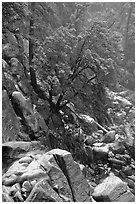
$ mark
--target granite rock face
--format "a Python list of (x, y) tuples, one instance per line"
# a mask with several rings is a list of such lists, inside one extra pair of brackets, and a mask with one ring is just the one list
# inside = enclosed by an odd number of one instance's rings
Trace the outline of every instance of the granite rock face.
[[(23, 149), (23, 155), (21, 150), (19, 156), (17, 156), (17, 160), (8, 165), (8, 169), (4, 173), (2, 178), (3, 186), (3, 201), (13, 200), (15, 202), (48, 202), (64, 202), (68, 201), (73, 202), (73, 201), (80, 202), (92, 202), (91, 193), (91, 189), (80, 168), (78, 164), (73, 159), (71, 153), (64, 150), (58, 149), (54, 149), (46, 153), (42, 149), (41, 151), (33, 150), (33, 144), (29, 146), (28, 143), (24, 143), (20, 149)], [(11, 144), (9, 152), (10, 152), (14, 155), (12, 151), (19, 148), (19, 143), (14, 145), (14, 149)]]
[(90, 202), (90, 187), (87, 182), (83, 175), (81, 170), (79, 166), (73, 159), (71, 153), (67, 152), (68, 151), (57, 149), (53, 149), (55, 150), (51, 150), (49, 153), (53, 154), (57, 162), (61, 168), (68, 181), (69, 185), (71, 189), (71, 191), (73, 195), (73, 200), (77, 202)]
[[(124, 182), (118, 177), (112, 174), (106, 178), (103, 182), (96, 187), (95, 187), (94, 191), (92, 195), (93, 197), (96, 201), (111, 202), (119, 201), (119, 202), (124, 200), (126, 202), (130, 202), (134, 200), (134, 195), (130, 192), (128, 192), (127, 184)], [(123, 198), (124, 194), (125, 196), (123, 200)], [(129, 193), (129, 197), (127, 196)]]

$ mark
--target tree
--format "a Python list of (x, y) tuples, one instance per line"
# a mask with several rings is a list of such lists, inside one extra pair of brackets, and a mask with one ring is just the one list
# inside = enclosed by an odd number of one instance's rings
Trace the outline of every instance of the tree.
[[(114, 89), (116, 86), (118, 66), (121, 66), (123, 58), (124, 49), (123, 42), (124, 36), (122, 28), (118, 28), (118, 24), (120, 24), (118, 17), (124, 14), (125, 4), (119, 4), (120, 8), (118, 12), (114, 12), (119, 8), (116, 4), (111, 5), (103, 3), (99, 4), (89, 3), (73, 3), (29, 2), (31, 3), (21, 4), (25, 13), (22, 24), (20, 25), (18, 37), (22, 36), (24, 43), (25, 39), (29, 45), (28, 50), (21, 55), (26, 56), (26, 60), (28, 65), (24, 71), (25, 75), (21, 74), (18, 69), (16, 75), (21, 76), (17, 81), (11, 72), (10, 66), (7, 68), (10, 76), (13, 76), (15, 83), (20, 82), (24, 78), (28, 86), (29, 91), (23, 92), (31, 96), (32, 104), (36, 105), (37, 110), (43, 106), (47, 111), (44, 117), (45, 121), (48, 126), (54, 133), (53, 135), (60, 141), (65, 142), (68, 131), (65, 126), (68, 120), (74, 123), (78, 126), (77, 118), (79, 117), (79, 113), (87, 113), (94, 117), (100, 124), (104, 126), (111, 122), (111, 121), (107, 113), (108, 105), (106, 101), (106, 88)], [(5, 60), (10, 65), (12, 57), (3, 54)], [(13, 57), (17, 58), (22, 65), (23, 61), (18, 54)], [(99, 13), (91, 12), (94, 6)], [(8, 45), (4, 41), (4, 47), (12, 44), (10, 41)], [(15, 38), (17, 39), (17, 35), (10, 31)], [(15, 8), (14, 16), (18, 15)], [(10, 28), (9, 23), (7, 23), (7, 28)], [(36, 101), (34, 98), (32, 95), (36, 95)], [(9, 15), (11, 15), (10, 11), (8, 10)], [(128, 26), (124, 21), (124, 25)]]

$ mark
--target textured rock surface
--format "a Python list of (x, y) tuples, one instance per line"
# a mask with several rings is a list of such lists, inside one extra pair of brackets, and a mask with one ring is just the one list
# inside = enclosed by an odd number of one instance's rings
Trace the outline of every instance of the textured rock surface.
[(126, 193), (127, 189), (127, 184), (121, 180), (121, 179), (117, 177), (112, 174), (113, 175), (108, 176), (104, 181), (95, 188), (93, 194), (92, 193), (93, 198), (97, 201), (109, 202), (113, 202), (117, 199), (124, 193)]
[(73, 159), (71, 153), (68, 152), (63, 150), (57, 149), (53, 149), (55, 150), (52, 150), (48, 153), (54, 154), (58, 161), (63, 161), (62, 164), (64, 163), (64, 172), (66, 168), (68, 176), (69, 181), (73, 192), (72, 191), (75, 201), (78, 202), (90, 202), (90, 187), (87, 182), (82, 173), (79, 166)]
[[(85, 202), (92, 201), (91, 196), (91, 191), (94, 191), (90, 187), (81, 170), (78, 164), (73, 159), (70, 153), (64, 150), (56, 149), (50, 151), (46, 153), (43, 151), (32, 151), (33, 148), (29, 148), (36, 145), (30, 145), (29, 146), (27, 142), (22, 144), (22, 147), (18, 150), (23, 149), (23, 152), (25, 152), (21, 158), (17, 157), (17, 161), (14, 161), (3, 175), (2, 179), (4, 188), (9, 188), (9, 194), (4, 193), (5, 198), (4, 196), (3, 200), (12, 198), (16, 202), (24, 201), (29, 202), (47, 202), (56, 201), (60, 202), (73, 201)], [(15, 150), (19, 148), (19, 142), (14, 145), (12, 143), (8, 143), (11, 144), (10, 148)], [(31, 151), (27, 152), (28, 148)], [(14, 148), (11, 147), (14, 146)]]
[(99, 160), (103, 160), (101, 161), (107, 160), (109, 151), (109, 146), (107, 145), (103, 145), (105, 146), (101, 146), (99, 147), (97, 146), (93, 147), (94, 156), (94, 160), (98, 161)]
[(14, 202), (14, 200), (9, 196), (9, 192), (7, 188), (8, 187), (2, 186), (2, 201), (5, 202)]
[(3, 91), (2, 94), (2, 132), (3, 138), (2, 136), (3, 142), (13, 141), (11, 140), (17, 140), (18, 137), (17, 134), (18, 133), (20, 129), (20, 124), (21, 126), (19, 119), (17, 118), (15, 113), (13, 109), (10, 101), (6, 91)]
[(62, 200), (59, 196), (52, 188), (49, 184), (47, 180), (46, 179), (42, 179), (42, 180), (38, 182), (35, 186), (26, 200), (26, 202), (62, 202)]
[(115, 134), (116, 134), (114, 130), (110, 131), (103, 136), (102, 138), (102, 142), (106, 143), (110, 143), (114, 141), (115, 139)]
[[(59, 167), (56, 162), (52, 154), (49, 153), (52, 151), (49, 151), (40, 158), (39, 163), (47, 169), (47, 173), (50, 178), (52, 181), (52, 186), (57, 188), (60, 194), (66, 196), (71, 200), (73, 199), (72, 195), (67, 179), (60, 168)], [(48, 165), (49, 163), (49, 167)]]
[(135, 196), (129, 191), (126, 192), (120, 196), (120, 197), (115, 200), (115, 202), (135, 202)]
[[(41, 148), (40, 142), (35, 141), (29, 142), (25, 142), (17, 141), (19, 142), (11, 141), (13, 142), (9, 142), (3, 143), (2, 148), (2, 164), (3, 172), (5, 172), (7, 168), (11, 166), (12, 162), (13, 162), (18, 159), (19, 159), (24, 156), (25, 156), (27, 152), (34, 151), (35, 155), (36, 154), (41, 151), (42, 146)], [(29, 156), (28, 159), (31, 159)], [(43, 151), (44, 153), (44, 150)]]

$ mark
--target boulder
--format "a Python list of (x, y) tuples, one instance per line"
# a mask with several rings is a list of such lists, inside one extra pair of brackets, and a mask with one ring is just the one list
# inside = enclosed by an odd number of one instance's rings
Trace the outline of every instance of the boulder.
[(98, 140), (94, 138), (95, 137), (89, 136), (85, 139), (84, 143), (87, 145), (91, 146)]
[[(29, 148), (25, 142), (22, 145), (23, 152), (18, 148), (16, 148), (19, 145), (15, 143), (15, 147), (16, 151), (19, 150), (20, 154), (17, 157), (18, 160), (13, 162), (13, 164), (10, 164), (8, 170), (3, 174), (2, 181), (3, 185), (7, 187), (11, 187), (14, 192), (13, 199), (18, 202), (26, 198), (26, 202), (43, 201), (74, 201), (85, 202), (91, 201), (91, 193), (93, 190), (88, 183), (83, 174), (79, 166), (79, 164), (74, 161), (70, 153), (64, 150), (54, 149), (46, 153), (41, 150), (31, 150), (27, 152)], [(15, 151), (12, 153), (12, 143), (11, 147), (8, 146), (10, 152), (14, 155)], [(21, 190), (16, 187), (17, 183), (20, 187), (21, 185)]]
[(14, 34), (9, 31), (7, 31), (6, 34), (7, 39), (9, 43), (14, 45), (17, 46), (18, 46), (18, 43), (16, 38)]
[(126, 166), (122, 168), (122, 170), (125, 174), (127, 176), (132, 176), (132, 167), (128, 166)]
[(38, 182), (35, 186), (26, 200), (26, 202), (61, 202), (63, 201), (59, 196), (52, 188), (49, 184), (46, 179), (42, 179), (42, 180)]
[(36, 139), (42, 135), (46, 132), (46, 133), (48, 132), (48, 128), (42, 116), (35, 110), (33, 110), (32, 105), (30, 99), (26, 99), (23, 95), (23, 94), (18, 91), (14, 91), (12, 95), (12, 100), (13, 106), (17, 115), (24, 121), (25, 119), (25, 126), (26, 130), (29, 134), (31, 140), (32, 140)]
[(126, 106), (131, 107), (132, 105), (132, 103), (125, 98), (124, 98), (120, 96), (116, 96), (117, 101), (120, 103), (122, 107), (128, 107)]
[[(35, 154), (41, 151), (43, 148), (40, 143), (40, 142), (35, 141), (29, 142), (17, 141), (13, 141), (11, 142), (3, 143), (2, 148), (2, 164), (3, 172), (4, 172), (10, 167), (12, 163), (18, 159), (20, 159), (19, 161), (19, 163), (23, 163), (28, 162), (33, 160), (29, 157), (25, 157), (26, 155), (26, 153), (30, 151), (34, 151)], [(20, 158), (24, 156), (24, 158), (21, 159)], [(44, 152), (43, 150), (42, 154)]]
[(16, 183), (22, 183), (27, 180), (32, 180), (36, 179), (38, 180), (44, 177), (45, 178), (49, 178), (46, 171), (42, 168), (41, 167), (37, 160), (33, 159), (31, 162), (27, 163), (26, 162), (22, 163), (22, 161), (20, 164), (20, 160), (17, 161), (13, 163), (6, 173), (3, 175), (2, 180), (3, 185), (8, 186), (14, 185)]
[(19, 76), (22, 81), (22, 78), (25, 78), (24, 69), (23, 65), (20, 63), (18, 59), (13, 57), (13, 58), (10, 59), (11, 68), (12, 72), (12, 75), (13, 73), (15, 77), (15, 75), (19, 75)]
[(112, 174), (106, 178), (103, 182), (96, 187), (95, 187), (94, 191), (92, 195), (93, 199), (97, 200), (95, 201), (110, 202), (115, 202), (122, 194), (127, 192), (127, 184), (124, 182), (118, 177)]
[(132, 179), (128, 178), (127, 177), (126, 181), (129, 187), (133, 189), (135, 188), (135, 183)]
[[(53, 188), (56, 187), (57, 187), (59, 192), (62, 196), (66, 196), (68, 198), (72, 201), (73, 198), (72, 195), (68, 182), (66, 177), (56, 162), (54, 157), (51, 153), (50, 155), (50, 151), (48, 152), (42, 156), (39, 160), (39, 162), (43, 167), (47, 169), (47, 173), (51, 180), (52, 180), (52, 184)], [(47, 165), (50, 164), (50, 166)]]
[(115, 202), (135, 202), (135, 197), (130, 191), (126, 191), (128, 192), (123, 193), (120, 197), (115, 200)]
[[(19, 111), (18, 112), (17, 114), (16, 112), (17, 116), (19, 113), (20, 112), (22, 112), (24, 115), (24, 113), (31, 114), (33, 113), (32, 106), (32, 105), (29, 99), (26, 99), (21, 92), (17, 91), (14, 91), (12, 94), (12, 103), (15, 107), (15, 110)], [(20, 114), (19, 117), (21, 117)]]
[(2, 54), (10, 58), (15, 57), (17, 57), (18, 53), (19, 55), (19, 50), (18, 46), (8, 43), (7, 43), (3, 45), (2, 50)]
[(117, 140), (115, 141), (113, 142), (115, 143), (110, 144), (110, 150), (115, 154), (124, 154), (125, 148), (124, 144), (123, 143), (123, 142)]
[(48, 152), (51, 154), (55, 156), (56, 161), (60, 167), (67, 179), (73, 195), (73, 201), (80, 202), (89, 202), (91, 201), (90, 194), (90, 187), (83, 175), (81, 170), (80, 169), (79, 165), (75, 162), (74, 161), (72, 157), (71, 153), (68, 152), (64, 150), (59, 149), (55, 149)]
[(101, 140), (102, 142), (107, 143), (111, 143), (115, 140), (115, 136), (116, 132), (113, 130), (110, 131), (103, 136)]
[(94, 161), (107, 161), (108, 157), (109, 150), (109, 146), (108, 145), (104, 145), (99, 147), (98, 146), (94, 146), (93, 149), (93, 153)]
[(121, 166), (121, 167), (126, 165), (125, 162), (118, 159), (113, 158), (109, 158), (108, 161), (110, 164), (116, 166), (114, 167), (119, 166), (117, 167)]

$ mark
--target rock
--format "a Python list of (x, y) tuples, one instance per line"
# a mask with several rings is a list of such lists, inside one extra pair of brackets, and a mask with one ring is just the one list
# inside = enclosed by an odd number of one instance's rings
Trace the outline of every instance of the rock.
[(18, 115), (20, 111), (21, 112), (24, 114), (24, 113), (33, 114), (32, 105), (29, 99), (26, 99), (21, 92), (17, 91), (14, 91), (12, 94), (12, 101), (16, 108), (17, 110), (17, 108), (19, 109), (17, 114), (16, 112), (17, 116)]
[(115, 123), (118, 124), (122, 124), (123, 122), (123, 118), (124, 120), (123, 115), (121, 112), (116, 112), (114, 118)]
[(121, 156), (124, 156), (122, 157), (126, 159), (127, 163), (130, 163), (131, 157), (127, 154)]
[(125, 164), (127, 161), (124, 156), (123, 154), (117, 154), (116, 153), (115, 158), (124, 162)]
[(114, 157), (115, 156), (112, 151), (109, 151), (108, 156), (109, 157)]
[(135, 182), (135, 176), (134, 175), (126, 177), (133, 181)]
[(119, 102), (117, 101), (113, 101), (112, 104), (113, 104), (113, 108), (117, 110), (119, 110), (120, 106)]
[(36, 184), (36, 180), (32, 180), (34, 181), (30, 181), (30, 182), (33, 188)]
[(10, 101), (6, 91), (4, 91), (6, 90), (2, 91), (2, 142), (6, 142), (14, 140), (18, 140), (19, 139), (17, 134), (20, 130), (21, 126), (19, 119), (17, 118), (15, 113), (13, 109)]
[(119, 166), (119, 165), (122, 166), (126, 164), (122, 161), (118, 159), (112, 158), (108, 158), (108, 162), (112, 165), (115, 164)]
[(101, 140), (102, 142), (106, 143), (110, 143), (114, 141), (115, 139), (115, 134), (116, 134), (114, 130), (112, 130), (110, 131), (103, 136)]
[(19, 160), (19, 163), (27, 163), (27, 164), (31, 163), (33, 159), (31, 157), (27, 156), (24, 157)]
[(46, 179), (42, 179), (44, 180), (39, 181), (35, 186), (26, 200), (26, 202), (63, 202), (63, 201), (59, 196), (52, 188), (49, 184)]
[(7, 187), (3, 186), (2, 187), (2, 202), (14, 202), (14, 201), (9, 195), (9, 189)]
[(45, 170), (42, 168), (41, 167), (38, 161), (34, 159), (30, 164), (26, 163), (20, 163), (19, 160), (13, 163), (6, 173), (3, 175), (2, 180), (4, 185), (9, 186), (14, 185), (16, 183), (22, 183), (26, 180), (30, 180), (37, 179), (37, 180), (44, 177), (44, 178), (48, 178), (48, 176)]
[[(51, 152), (48, 152), (42, 156), (39, 161), (39, 162), (43, 167), (47, 169), (47, 173), (52, 181), (52, 183), (53, 187), (58, 186), (59, 190), (62, 195), (68, 197), (71, 201), (72, 199), (72, 195), (71, 190), (68, 183), (67, 179), (60, 168), (59, 167), (56, 162), (52, 154), (49, 153)], [(50, 166), (47, 165), (50, 164)]]
[(18, 47), (12, 44), (8, 43), (7, 43), (3, 45), (2, 49), (3, 55), (4, 55), (10, 58), (15, 57), (17, 57), (18, 53), (19, 55), (19, 51)]
[(129, 123), (133, 120), (135, 119), (135, 109), (131, 110), (130, 110), (128, 114), (128, 118), (127, 119)]
[(109, 150), (109, 146), (108, 145), (104, 145), (106, 146), (96, 147), (97, 146), (93, 147), (93, 149), (94, 161), (99, 161), (99, 160), (103, 161), (107, 161), (108, 157)]
[(127, 178), (126, 181), (129, 187), (133, 189), (135, 188), (135, 184), (134, 181), (129, 178)]
[(14, 196), (18, 190), (20, 192), (21, 191), (21, 187), (19, 183), (14, 184), (11, 188), (10, 187), (9, 194), (12, 196)]
[(124, 154), (125, 148), (125, 147), (122, 142), (121, 142), (117, 140), (118, 141), (116, 141), (110, 145), (110, 150), (115, 154)]
[(117, 96), (117, 100), (118, 100), (120, 104), (121, 102), (122, 107), (128, 107), (126, 106), (131, 107), (132, 105), (132, 103), (127, 100), (127, 99), (120, 96)]
[(9, 31), (7, 31), (6, 34), (7, 39), (9, 43), (14, 45), (17, 46), (18, 46), (18, 43), (16, 38), (14, 34)]
[(81, 114), (79, 114), (78, 120), (80, 124), (80, 125), (84, 131), (86, 133), (84, 134), (89, 134), (89, 135), (98, 130), (98, 128), (96, 124), (94, 123), (94, 119), (87, 115)]
[(114, 168), (113, 171), (113, 172), (115, 176), (119, 176), (119, 170), (118, 170)]
[(22, 188), (26, 189), (27, 193), (28, 192), (32, 190), (32, 186), (30, 182), (27, 180), (23, 182), (22, 187)]
[(128, 166), (124, 167), (123, 166), (122, 170), (125, 174), (127, 176), (132, 176), (132, 167)]
[[(16, 141), (10, 141), (12, 142), (7, 142), (2, 144), (2, 166), (4, 173), (8, 167), (12, 164), (12, 162), (18, 159), (27, 153), (27, 152), (35, 150), (36, 153), (36, 150), (42, 149), (42, 147), (40, 143), (41, 142), (34, 141), (30, 142)], [(29, 157), (27, 157), (28, 162), (30, 162), (32, 159)], [(23, 162), (24, 164), (23, 160), (27, 159), (26, 158), (22, 158), (24, 159), (19, 161), (19, 162)]]
[(87, 145), (92, 146), (97, 140), (91, 136), (89, 136), (89, 137), (85, 139), (84, 143)]
[(3, 58), (2, 61), (2, 69), (6, 71), (7, 70), (11, 67), (9, 65)]
[(125, 181), (126, 177), (125, 173), (121, 170), (119, 170), (119, 174), (120, 178), (124, 179)]
[(24, 202), (24, 200), (21, 194), (21, 192), (17, 191), (13, 197), (15, 203), (16, 202)]
[(35, 110), (33, 110), (31, 102), (29, 98), (27, 100), (23, 95), (23, 94), (18, 91), (14, 91), (12, 95), (12, 101), (14, 108), (14, 109), (16, 113), (21, 119), (25, 120), (26, 124), (26, 126), (34, 133), (30, 135), (30, 139), (33, 140), (41, 136), (42, 133), (48, 132), (48, 128), (44, 120), (40, 114)]
[[(12, 142), (7, 142), (2, 144), (2, 155), (7, 156), (5, 155), (9, 155), (10, 158), (14, 158), (12, 157), (18, 158), (18, 155), (27, 153), (28, 152), (35, 150), (41, 150), (41, 149), (43, 150), (44, 149), (40, 143), (41, 142), (35, 141), (28, 142), (20, 141), (10, 141)], [(20, 162), (22, 161), (21, 159)], [(25, 157), (24, 159), (26, 159)]]
[(57, 162), (65, 175), (66, 176), (70, 187), (73, 195), (73, 201), (80, 202), (88, 202), (92, 201), (89, 199), (91, 199), (89, 195), (90, 195), (90, 187), (83, 175), (78, 164), (75, 162), (74, 161), (71, 154), (68, 152), (64, 150), (56, 149), (49, 151), (49, 153), (55, 156)]
[(23, 70), (24, 70), (23, 66), (19, 61), (17, 58), (11, 58), (10, 61), (11, 66), (12, 74), (17, 75), (21, 76), (19, 77), (21, 78), (25, 78), (25, 76)]
[(126, 143), (126, 146), (133, 147), (134, 147), (134, 139), (131, 128), (129, 123), (127, 124), (125, 124), (126, 140), (123, 141)]
[(98, 130), (97, 133), (100, 133), (98, 134), (103, 135), (103, 130)]
[(119, 198), (114, 201), (116, 202), (135, 202), (135, 197), (130, 191), (126, 191), (128, 192), (123, 193)]
[(116, 176), (115, 177), (112, 173), (112, 175), (108, 176), (103, 182), (96, 187), (95, 187), (94, 191), (92, 195), (93, 199), (94, 199), (98, 202), (102, 201), (103, 202), (115, 202), (115, 200), (119, 198), (121, 195), (122, 194), (126, 192), (127, 190), (127, 184), (121, 180), (121, 179)]
[(105, 144), (101, 142), (97, 142), (92, 145), (95, 147), (100, 147), (104, 145)]

